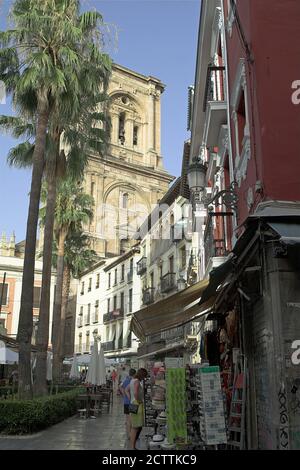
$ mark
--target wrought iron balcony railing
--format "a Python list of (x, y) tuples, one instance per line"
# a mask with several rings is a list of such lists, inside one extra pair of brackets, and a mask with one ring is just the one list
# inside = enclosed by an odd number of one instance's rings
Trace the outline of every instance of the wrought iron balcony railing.
[(154, 296), (155, 288), (149, 287), (150, 288), (146, 288), (143, 292), (142, 300), (144, 305), (148, 305), (153, 303), (154, 301)]
[(217, 66), (209, 65), (208, 68), (207, 73), (206, 86), (203, 105), (203, 112), (206, 112), (208, 102), (221, 102), (225, 100), (225, 66)]
[(137, 263), (137, 274), (140, 275), (141, 275), (146, 272), (147, 268), (147, 259), (146, 257), (142, 257)]
[(207, 266), (211, 258), (218, 257), (223, 257), (228, 256), (231, 250), (232, 222), (233, 212), (210, 212), (208, 218), (204, 235), (205, 266)]
[(124, 317), (124, 310), (122, 309), (117, 309), (103, 315), (103, 320), (104, 324), (106, 322), (117, 320)]
[(162, 277), (161, 280), (160, 287), (161, 293), (166, 293), (170, 291), (176, 287), (176, 277), (175, 273), (168, 273)]
[(103, 350), (106, 351), (111, 351), (115, 350), (115, 341), (110, 341), (108, 342), (102, 343)]

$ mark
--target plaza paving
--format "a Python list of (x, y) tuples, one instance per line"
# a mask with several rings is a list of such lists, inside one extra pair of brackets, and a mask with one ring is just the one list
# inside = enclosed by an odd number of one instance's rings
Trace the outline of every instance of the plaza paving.
[(118, 450), (127, 449), (128, 443), (126, 436), (125, 425), (125, 418), (123, 412), (123, 406), (120, 397), (115, 396), (113, 406), (109, 413), (105, 412), (95, 419), (84, 419), (77, 416), (72, 417), (41, 432), (30, 436), (0, 437), (0, 450)]

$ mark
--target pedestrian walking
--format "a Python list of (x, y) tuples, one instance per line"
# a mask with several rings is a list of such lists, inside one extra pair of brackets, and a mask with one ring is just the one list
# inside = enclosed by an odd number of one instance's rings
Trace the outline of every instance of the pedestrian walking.
[(113, 390), (116, 391), (117, 391), (117, 373), (115, 369), (114, 368), (111, 374), (111, 378), (113, 383)]
[(130, 394), (128, 390), (127, 392), (127, 388), (132, 380), (136, 373), (136, 369), (130, 369), (128, 374), (124, 379), (121, 384), (119, 388), (122, 395), (123, 396), (124, 412), (126, 419), (126, 424), (127, 438), (130, 439), (131, 425), (129, 409), (130, 401)]
[(131, 448), (136, 450), (136, 443), (139, 437), (141, 432), (144, 425), (144, 394), (143, 381), (147, 376), (148, 374), (145, 368), (140, 368), (134, 377), (131, 381), (128, 387), (130, 392), (130, 398), (131, 404), (137, 406), (137, 413), (130, 412), (131, 430), (130, 434), (130, 438)]

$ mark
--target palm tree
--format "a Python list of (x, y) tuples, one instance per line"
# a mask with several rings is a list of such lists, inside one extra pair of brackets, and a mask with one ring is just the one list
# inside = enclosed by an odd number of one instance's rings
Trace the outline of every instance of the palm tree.
[(44, 160), (47, 132), (49, 128), (49, 119), (54, 114), (59, 115), (64, 106), (68, 108), (70, 101), (64, 99), (68, 88), (73, 90), (72, 111), (81, 107), (80, 84), (82, 64), (90, 64), (92, 71), (85, 77), (86, 83), (90, 90), (99, 91), (99, 78), (96, 73), (97, 64), (101, 63), (100, 71), (110, 66), (106, 56), (100, 53), (98, 23), (103, 18), (96, 12), (87, 12), (82, 15), (79, 14), (79, 2), (75, 0), (15, 0), (12, 11), (12, 18), (15, 28), (0, 34), (0, 79), (4, 81), (7, 91), (12, 94), (14, 104), (20, 114), (33, 117), (36, 128), (36, 136), (32, 159), (33, 165), (29, 207), (27, 225), (20, 314), (18, 330), (19, 352), (19, 394), (23, 397), (32, 397), (30, 361), (32, 328), (33, 324), (32, 315), (35, 253), (41, 183), (44, 169)]
[(64, 267), (65, 245), (68, 235), (82, 230), (83, 225), (88, 223), (93, 218), (93, 198), (89, 195), (84, 193), (80, 184), (70, 178), (63, 181), (59, 184), (59, 189), (57, 195), (55, 213), (55, 225), (54, 229), (57, 245), (57, 278), (53, 314), (52, 344), (53, 348), (53, 380), (58, 381), (60, 377), (60, 350), (63, 339), (61, 336), (61, 311), (62, 303), (63, 281)]
[[(81, 273), (96, 263), (99, 259), (96, 252), (90, 248), (90, 236), (81, 231), (77, 232), (70, 231), (66, 239), (65, 245), (64, 268), (63, 277), (62, 298), (61, 315), (60, 338), (59, 355), (60, 353), (60, 365), (61, 367), (64, 357), (64, 348), (65, 326), (67, 310), (67, 306), (70, 293), (70, 287), (71, 277), (76, 279), (80, 277)], [(57, 264), (57, 248), (55, 245), (53, 261), (55, 267)]]

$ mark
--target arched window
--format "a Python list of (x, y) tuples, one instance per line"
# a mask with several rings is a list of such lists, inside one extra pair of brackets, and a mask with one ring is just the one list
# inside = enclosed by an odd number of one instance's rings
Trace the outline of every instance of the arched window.
[(128, 209), (128, 201), (129, 197), (128, 193), (123, 193), (122, 198), (122, 208), (124, 209)]
[(133, 131), (133, 145), (138, 145), (138, 126), (134, 126)]
[(125, 141), (125, 112), (121, 112), (119, 116), (119, 138), (121, 145), (124, 145)]

